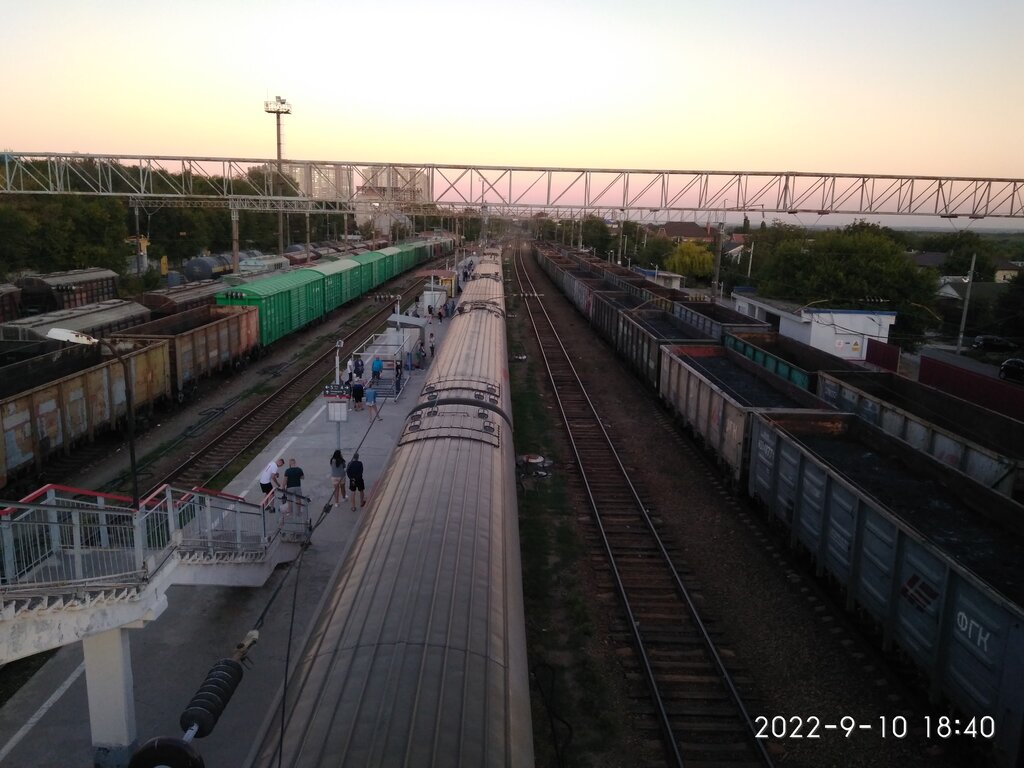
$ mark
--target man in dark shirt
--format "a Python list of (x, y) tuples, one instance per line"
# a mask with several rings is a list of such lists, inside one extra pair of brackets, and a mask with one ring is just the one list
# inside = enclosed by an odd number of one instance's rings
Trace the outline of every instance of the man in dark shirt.
[(357, 451), (347, 465), (346, 472), (350, 482), (349, 488), (350, 488), (352, 500), (352, 511), (356, 511), (355, 502), (355, 492), (358, 491), (360, 498), (360, 507), (365, 506), (365, 487), (363, 477), (363, 466)]
[(287, 513), (298, 512), (302, 509), (302, 492), (301, 483), (304, 476), (303, 470), (297, 466), (297, 462), (295, 458), (289, 459), (289, 467), (284, 471), (285, 481), (285, 499), (288, 505)]

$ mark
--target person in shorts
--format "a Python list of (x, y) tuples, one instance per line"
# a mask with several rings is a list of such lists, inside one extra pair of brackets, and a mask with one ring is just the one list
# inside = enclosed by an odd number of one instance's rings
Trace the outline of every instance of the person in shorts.
[(275, 487), (281, 487), (279, 475), (279, 470), (285, 463), (283, 459), (277, 459), (271, 461), (264, 469), (259, 478), (259, 482), (261, 490), (264, 494), (270, 493)]
[(365, 389), (365, 400), (371, 421), (376, 420), (382, 420), (378, 414), (378, 409), (376, 401), (376, 390), (372, 381), (369, 386)]

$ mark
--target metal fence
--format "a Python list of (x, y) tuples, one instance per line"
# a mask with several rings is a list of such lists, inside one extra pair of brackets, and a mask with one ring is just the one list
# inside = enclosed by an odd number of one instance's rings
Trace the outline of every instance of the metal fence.
[(212, 491), (162, 488), (143, 501), (138, 512), (131, 510), (125, 497), (50, 485), (0, 511), (0, 596), (33, 595), (79, 587), (137, 586), (146, 582), (177, 550), (224, 560), (239, 556), (249, 559), (262, 554), (279, 531), (295, 537), (305, 531), (309, 520), (307, 501), (300, 499), (277, 514), (273, 493), (256, 505), (237, 497)]

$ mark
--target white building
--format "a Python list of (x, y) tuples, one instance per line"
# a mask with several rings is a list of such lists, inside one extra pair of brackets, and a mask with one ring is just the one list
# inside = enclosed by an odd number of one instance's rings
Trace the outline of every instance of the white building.
[(736, 311), (769, 323), (780, 334), (848, 360), (865, 360), (867, 340), (872, 338), (882, 342), (888, 342), (889, 331), (896, 319), (896, 311), (870, 310), (830, 309), (811, 304), (802, 306), (793, 303), (761, 298), (747, 293), (733, 292)]

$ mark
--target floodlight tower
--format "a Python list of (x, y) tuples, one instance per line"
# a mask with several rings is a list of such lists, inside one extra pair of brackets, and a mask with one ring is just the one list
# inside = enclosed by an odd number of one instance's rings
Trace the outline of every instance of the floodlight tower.
[[(265, 112), (276, 114), (277, 156), (277, 174), (275, 179), (274, 190), (275, 196), (281, 196), (282, 167), (281, 115), (291, 113), (291, 105), (283, 98), (275, 95), (275, 101), (265, 101)], [(284, 252), (284, 215), (283, 210), (279, 208), (278, 217), (278, 256)]]

